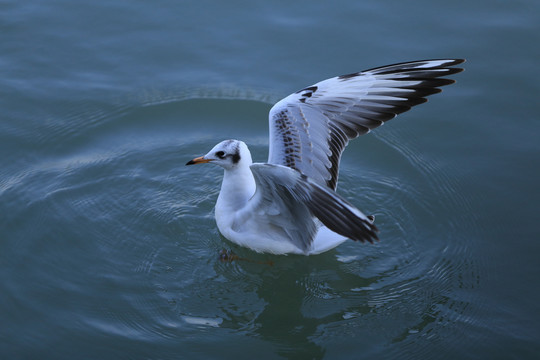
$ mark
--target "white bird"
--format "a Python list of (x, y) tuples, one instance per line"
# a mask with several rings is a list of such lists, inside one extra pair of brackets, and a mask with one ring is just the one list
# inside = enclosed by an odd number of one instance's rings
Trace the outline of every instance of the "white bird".
[(253, 163), (249, 149), (244, 142), (237, 140), (223, 140), (205, 155), (189, 161), (186, 165), (211, 163), (224, 167), (224, 176), (215, 209), (215, 217), (219, 230), (224, 237), (235, 243), (257, 251), (278, 254), (318, 254), (336, 247), (347, 239), (372, 242), (378, 240), (373, 218), (365, 215), (336, 192), (340, 157), (349, 140), (366, 133), (414, 106), (426, 101), (425, 97), (442, 91), (438, 88), (455, 82), (444, 77), (464, 70), (453, 66), (463, 63), (463, 59), (443, 59), (401, 63), (332, 78), (322, 81), (291, 94), (274, 105), (269, 114), (270, 137), (268, 163)]

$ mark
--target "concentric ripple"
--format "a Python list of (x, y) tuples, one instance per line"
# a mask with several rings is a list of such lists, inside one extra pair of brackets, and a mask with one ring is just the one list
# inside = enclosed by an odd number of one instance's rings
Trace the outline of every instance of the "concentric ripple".
[[(79, 113), (70, 113), (57, 125), (44, 128), (36, 140), (21, 132), (29, 147), (33, 140), (50, 146), (48, 152), (17, 163), (18, 168), (2, 178), (0, 189), (4, 225), (18, 231), (2, 245), (13, 257), (2, 260), (15, 269), (12, 282), (7, 285), (11, 305), (57, 325), (59, 338), (73, 336), (100, 339), (105, 343), (142, 347), (149, 343), (172, 348), (180, 341), (194, 341), (193, 350), (213, 339), (224, 349), (240, 335), (286, 357), (300, 346), (313, 359), (338, 354), (341, 340), (352, 335), (366, 352), (375, 355), (393, 353), (400, 358), (429, 357), (429, 341), (444, 342), (450, 332), (455, 343), (469, 340), (454, 329), (474, 326), (475, 318), (471, 294), (481, 281), (476, 254), (469, 250), (467, 237), (474, 234), (467, 201), (449, 169), (409, 148), (399, 132), (356, 140), (344, 158), (338, 191), (364, 212), (375, 215), (381, 241), (374, 245), (349, 242), (330, 252), (316, 256), (270, 256), (237, 247), (218, 235), (212, 211), (220, 186), (221, 170), (210, 166), (184, 168), (185, 161), (203, 153), (223, 138), (238, 137), (250, 144), (255, 161), (265, 161), (267, 124), (268, 96), (230, 89), (206, 93), (200, 90), (173, 96), (150, 93), (121, 105), (88, 105)], [(38, 345), (43, 326), (33, 328), (28, 337)], [(236, 255), (229, 261), (218, 258), (222, 248)], [(34, 303), (37, 297), (51, 299), (44, 305)], [(15, 204), (25, 203), (14, 211), (6, 211)], [(19, 322), (21, 327), (29, 326), (28, 320)]]

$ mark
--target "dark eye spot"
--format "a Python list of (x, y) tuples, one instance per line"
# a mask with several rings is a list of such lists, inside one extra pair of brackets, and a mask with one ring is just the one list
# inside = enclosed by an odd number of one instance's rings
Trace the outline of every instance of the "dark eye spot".
[(238, 152), (232, 155), (232, 157), (233, 163), (236, 164), (240, 161), (240, 157), (241, 158), (239, 153)]
[(214, 154), (218, 157), (218, 158), (223, 159), (225, 154), (223, 151), (219, 151)]

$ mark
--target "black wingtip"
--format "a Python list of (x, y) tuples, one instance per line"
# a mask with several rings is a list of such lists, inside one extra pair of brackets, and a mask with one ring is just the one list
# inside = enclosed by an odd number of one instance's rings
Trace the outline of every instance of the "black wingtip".
[(360, 74), (369, 72), (370, 73), (385, 75), (397, 73), (403, 73), (420, 70), (428, 70), (447, 69), (451, 71), (439, 76), (448, 76), (463, 71), (463, 68), (451, 68), (454, 66), (466, 62), (466, 59), (454, 59), (428, 59), (397, 63), (369, 69), (363, 71), (358, 74)]
[(185, 165), (187, 166), (188, 165), (193, 165), (196, 163), (192, 160), (188, 161)]
[(380, 240), (377, 234), (380, 230), (373, 224), (374, 218), (373, 216), (368, 216), (369, 221), (364, 224), (365, 228), (360, 232), (351, 237), (350, 238), (355, 241), (365, 242), (367, 240), (369, 243), (374, 244), (376, 240), (378, 243)]

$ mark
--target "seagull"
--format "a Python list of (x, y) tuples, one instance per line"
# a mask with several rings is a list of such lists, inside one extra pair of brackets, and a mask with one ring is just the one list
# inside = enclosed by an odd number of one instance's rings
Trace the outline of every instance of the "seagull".
[(436, 59), (400, 63), (331, 78), (302, 89), (277, 102), (269, 111), (269, 154), (267, 163), (254, 163), (247, 145), (239, 140), (225, 140), (216, 145), (205, 155), (190, 160), (186, 165), (209, 163), (221, 166), (225, 171), (215, 209), (215, 219), (220, 233), (232, 242), (261, 253), (315, 255), (334, 248), (348, 239), (372, 243), (379, 240), (373, 216), (367, 216), (336, 192), (341, 154), (350, 140), (366, 133), (414, 106), (427, 101), (426, 97), (441, 91), (440, 87), (454, 83), (448, 76), (464, 70), (455, 66), (466, 61), (462, 59)]

